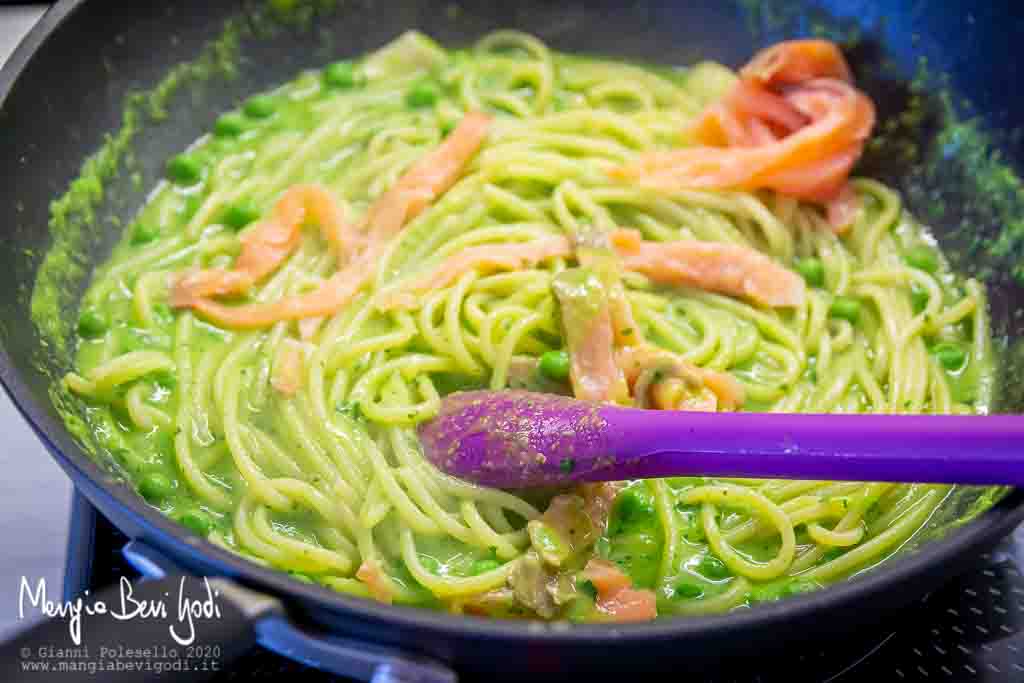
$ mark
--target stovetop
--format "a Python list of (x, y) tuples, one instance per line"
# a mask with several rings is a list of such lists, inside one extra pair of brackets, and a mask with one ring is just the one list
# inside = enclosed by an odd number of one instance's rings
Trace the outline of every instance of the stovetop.
[[(868, 635), (853, 634), (813, 650), (777, 652), (740, 665), (743, 669), (704, 679), (708, 683), (870, 683), (951, 681), (959, 683), (1019, 683), (1024, 678), (1024, 525), (991, 552), (981, 555), (973, 568), (902, 612), (899, 623), (886, 624)], [(119, 553), (127, 539), (82, 497), (75, 494), (65, 582), (65, 600), (87, 589), (93, 591), (118, 581), (121, 576), (138, 576)], [(218, 683), (233, 681), (276, 681), (284, 678), (318, 683), (343, 680), (308, 668), (259, 649), (213, 679)]]

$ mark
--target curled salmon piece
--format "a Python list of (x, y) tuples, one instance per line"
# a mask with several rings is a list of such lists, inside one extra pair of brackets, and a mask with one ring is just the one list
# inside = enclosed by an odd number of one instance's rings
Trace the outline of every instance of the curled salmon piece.
[(658, 616), (654, 591), (634, 589), (630, 578), (616, 565), (608, 561), (600, 559), (591, 559), (581, 573), (582, 578), (591, 582), (597, 591), (596, 609), (605, 620), (613, 622), (637, 622), (653, 620)]
[(644, 242), (637, 231), (621, 230), (611, 234), (612, 243), (625, 268), (642, 274), (654, 281), (662, 284), (691, 287), (747, 299), (759, 304), (772, 307), (790, 307), (802, 305), (806, 295), (805, 281), (796, 273), (778, 264), (762, 252), (740, 245), (690, 240), (666, 242)]
[(589, 268), (579, 267), (565, 270), (554, 278), (552, 287), (560, 305), (563, 331), (570, 359), (570, 379), (575, 397), (582, 400), (601, 402), (621, 402), (629, 399), (628, 388), (622, 373), (616, 362), (614, 352), (616, 337), (609, 287), (597, 272)]
[(693, 139), (711, 147), (754, 147), (776, 142), (783, 136), (806, 126), (809, 122), (808, 118), (794, 107), (783, 97), (752, 83), (740, 80), (721, 102), (708, 108), (688, 132)]
[(332, 315), (354, 298), (369, 279), (373, 271), (373, 261), (362, 258), (335, 273), (314, 290), (305, 294), (288, 297), (272, 302), (233, 306), (220, 303), (210, 298), (199, 298), (191, 303), (191, 307), (210, 321), (231, 329), (258, 329), (268, 327), (282, 320), (298, 320)]
[(191, 307), (198, 301), (207, 296), (236, 294), (247, 291), (257, 282), (249, 273), (223, 268), (211, 268), (209, 269), (194, 269), (186, 271), (179, 277), (171, 277), (169, 300), (169, 305), (175, 308)]
[[(289, 187), (275, 206), (271, 218), (261, 223), (241, 236), (242, 250), (234, 266), (234, 271), (249, 275), (254, 283), (276, 271), (298, 246), (301, 240), (301, 227), (312, 222), (319, 226), (322, 236), (339, 255), (344, 255), (354, 242), (351, 228), (347, 225), (342, 208), (334, 196), (325, 187), (315, 184), (305, 184)], [(234, 294), (239, 292), (217, 292)]]
[(597, 402), (623, 400), (628, 396), (621, 372), (615, 362), (613, 347), (615, 338), (610, 309), (606, 304), (590, 321), (589, 325), (581, 330), (580, 337), (581, 343), (574, 348), (570, 344), (570, 355), (571, 363), (570, 374), (576, 398)]
[[(218, 292), (179, 298), (174, 305), (191, 307), (211, 321), (230, 328), (253, 329), (268, 327), (282, 320), (298, 320), (332, 315), (354, 298), (376, 271), (376, 266), (390, 240), (401, 231), (405, 224), (455, 183), (486, 138), (491, 122), (490, 116), (470, 112), (439, 146), (406, 171), (394, 186), (373, 203), (358, 230), (345, 233), (358, 250), (350, 261), (313, 291), (272, 302), (233, 306), (222, 304), (212, 299), (211, 295), (225, 292)], [(315, 329), (305, 331), (315, 333)]]
[(838, 46), (831, 41), (819, 39), (803, 39), (783, 42), (764, 49), (757, 53), (739, 73), (742, 79), (766, 85), (789, 85), (798, 84), (814, 78), (832, 78), (848, 82), (853, 82), (853, 76)]
[[(698, 367), (668, 350), (645, 344), (620, 348), (616, 353), (616, 362), (632, 389), (637, 407), (680, 410), (695, 410), (709, 412), (720, 410), (731, 411), (741, 407), (745, 399), (745, 392), (741, 383), (730, 374)], [(670, 384), (674, 380), (681, 382), (681, 386)], [(662, 384), (668, 384), (667, 388), (658, 389)], [(681, 393), (672, 390), (681, 389)]]
[(861, 154), (876, 121), (873, 101), (853, 86), (851, 72), (837, 46), (825, 40), (783, 42), (758, 54), (740, 73), (740, 81), (722, 101), (709, 107), (688, 132), (698, 145), (668, 152), (653, 152), (611, 171), (613, 176), (664, 192), (685, 189), (772, 190), (803, 200), (824, 204), (833, 229), (841, 233), (852, 221), (856, 209), (848, 183), (849, 173)]
[(214, 268), (190, 272), (178, 280), (171, 289), (170, 304), (176, 307), (187, 307), (200, 297), (244, 294), (259, 281), (277, 270), (300, 244), (302, 227), (308, 223), (318, 223), (323, 238), (341, 255), (354, 245), (354, 236), (345, 219), (343, 210), (329, 190), (318, 184), (304, 184), (290, 187), (276, 203), (270, 215), (243, 233), (240, 238), (242, 249), (232, 269)]

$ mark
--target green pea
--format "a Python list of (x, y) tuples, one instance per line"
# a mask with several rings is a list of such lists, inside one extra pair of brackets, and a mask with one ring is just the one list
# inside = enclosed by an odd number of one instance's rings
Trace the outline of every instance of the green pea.
[(484, 559), (482, 560), (478, 560), (473, 562), (470, 569), (470, 575), (474, 576), (486, 573), (494, 570), (501, 566), (499, 562), (489, 559)]
[(430, 81), (421, 81), (415, 85), (406, 93), (405, 100), (406, 104), (411, 108), (420, 108), (433, 106), (440, 97), (440, 91), (438, 87)]
[(934, 353), (938, 361), (945, 369), (953, 371), (962, 368), (966, 358), (966, 353), (963, 348), (956, 344), (947, 342), (937, 345), (934, 349)]
[(240, 230), (256, 220), (261, 216), (260, 212), (255, 206), (248, 202), (240, 201), (229, 206), (225, 209), (221, 217), (221, 221), (229, 227), (235, 230)]
[(230, 112), (220, 116), (215, 123), (214, 128), (214, 134), (218, 137), (236, 137), (244, 133), (247, 127), (247, 123), (244, 117), (240, 114), (236, 112)]
[(102, 314), (93, 309), (85, 309), (80, 314), (78, 322), (78, 331), (81, 336), (87, 338), (92, 338), (97, 337), (106, 332), (109, 326), (108, 322)]
[(181, 515), (178, 519), (179, 522), (195, 533), (200, 536), (206, 537), (214, 527), (213, 522), (209, 515), (200, 510), (191, 510)]
[(697, 567), (697, 571), (708, 578), (718, 580), (730, 577), (732, 574), (728, 568), (722, 561), (715, 557), (710, 555), (705, 555)]
[(454, 372), (450, 373), (437, 373), (432, 376), (434, 385), (438, 392), (443, 396), (459, 391), (465, 391), (486, 388), (479, 377)]
[(912, 289), (910, 294), (912, 309), (915, 314), (918, 314), (925, 310), (930, 298), (928, 292), (921, 289), (915, 288)]
[(546, 352), (540, 357), (539, 364), (539, 369), (542, 374), (552, 380), (561, 381), (568, 379), (570, 372), (570, 361), (569, 354), (563, 350)]
[(162, 388), (167, 391), (173, 390), (177, 385), (177, 378), (170, 370), (162, 369), (151, 374), (153, 381)]
[(168, 178), (176, 184), (185, 186), (194, 184), (200, 180), (202, 173), (202, 165), (199, 160), (192, 156), (185, 154), (181, 154), (170, 159), (167, 163), (166, 169)]
[(268, 95), (257, 95), (247, 100), (243, 106), (243, 110), (246, 116), (255, 119), (263, 119), (268, 118), (274, 114), (277, 108), (277, 104), (276, 99)]
[(861, 303), (856, 299), (843, 296), (837, 296), (833, 301), (830, 307), (829, 312), (832, 317), (844, 319), (855, 325), (859, 319)]
[(644, 519), (654, 514), (653, 507), (648, 504), (636, 490), (632, 489), (627, 489), (619, 494), (616, 499), (614, 507), (614, 517), (616, 522), (620, 525)]
[(341, 61), (328, 65), (323, 72), (323, 82), (329, 87), (339, 89), (348, 89), (354, 87), (359, 84), (360, 80), (359, 76), (353, 63), (349, 61)]
[(170, 496), (173, 491), (173, 484), (167, 476), (157, 472), (152, 472), (145, 475), (141, 480), (139, 484), (139, 493), (149, 502), (155, 504), (160, 502)]
[(811, 286), (820, 287), (824, 285), (825, 281), (825, 271), (824, 266), (819, 259), (812, 257), (811, 258), (801, 259), (796, 262), (796, 270)]
[(156, 240), (159, 236), (160, 232), (158, 227), (148, 223), (139, 223), (134, 226), (132, 231), (130, 240), (132, 245), (142, 245)]
[(673, 593), (675, 597), (687, 599), (693, 599), (700, 598), (704, 593), (704, 589), (700, 586), (689, 582), (683, 581), (676, 585)]
[(936, 252), (930, 247), (923, 245), (917, 245), (907, 250), (904, 255), (905, 261), (912, 267), (929, 273), (933, 273), (939, 268), (939, 261)]

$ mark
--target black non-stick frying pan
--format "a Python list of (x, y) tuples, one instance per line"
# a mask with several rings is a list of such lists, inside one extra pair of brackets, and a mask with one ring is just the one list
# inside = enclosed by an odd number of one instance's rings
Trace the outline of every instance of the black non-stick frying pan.
[[(68, 369), (69, 358), (40, 334), (28, 311), (36, 272), (52, 238), (47, 227), (51, 200), (66, 192), (86, 158), (123, 125), (125, 106), (141, 117), (142, 131), (122, 142), (119, 168), (97, 205), (81, 261), (103, 261), (118, 232), (116, 218), (129, 219), (159, 175), (164, 159), (209, 129), (216, 115), (246, 95), (288, 79), (301, 69), (371, 50), (409, 28), (419, 28), (447, 44), (466, 44), (488, 30), (507, 26), (533, 32), (557, 48), (682, 65), (705, 56), (736, 66), (764, 43), (814, 32), (846, 39), (861, 84), (880, 104), (880, 128), (888, 140), (864, 159), (862, 170), (899, 185), (913, 210), (932, 224), (958, 267), (984, 276), (992, 290), (995, 332), (1004, 349), (1002, 411), (1023, 412), (1020, 294), (1014, 271), (1024, 246), (1012, 225), (1024, 217), (1021, 189), (1010, 171), (1024, 159), (1024, 142), (1016, 127), (1024, 118), (1016, 65), (1024, 60), (1024, 21), (1008, 3), (839, 0), (692, 3), (676, 1), (427, 2), (418, 0), (310, 2), (317, 10), (278, 24), (263, 2), (184, 0), (125, 2), (62, 0), (47, 14), (0, 73), (0, 293), (0, 378), (22, 412), (78, 488), (133, 541), (127, 554), (150, 577), (183, 573), (219, 577), (221, 619), (200, 625), (200, 641), (225, 643), (221, 664), (256, 642), (290, 657), (361, 679), (443, 681), (459, 676), (510, 679), (553, 677), (563, 672), (686, 670), (736, 656), (753, 657), (789, 643), (844, 630), (872, 627), (950, 576), (1024, 519), (1024, 492), (1011, 492), (985, 514), (962, 526), (947, 524), (970, 504), (969, 492), (924, 534), (935, 537), (868, 574), (807, 596), (720, 616), (625, 626), (575, 626), (487, 620), (370, 603), (292, 580), (204, 542), (150, 508), (110, 470), (93, 462), (72, 438), (50, 402), (50, 384)], [(153, 88), (174, 66), (194, 59), (231, 16), (245, 33), (232, 77), (217, 67), (180, 69), (181, 85), (169, 98), (165, 117), (131, 93)], [(166, 626), (85, 621), (90, 637), (130, 646), (167, 642)], [(68, 644), (66, 623), (49, 624), (25, 636), (37, 643)], [(16, 668), (2, 680), (19, 680), (18, 651), (28, 640), (3, 647), (0, 666)], [(69, 284), (63, 315), (73, 317), (85, 276)], [(137, 589), (156, 596), (179, 589), (172, 575)]]

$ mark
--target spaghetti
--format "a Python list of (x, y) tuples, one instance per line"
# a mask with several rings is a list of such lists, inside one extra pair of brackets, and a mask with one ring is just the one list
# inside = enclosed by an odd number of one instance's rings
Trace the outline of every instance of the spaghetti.
[[(65, 384), (85, 400), (85, 416), (100, 441), (152, 504), (212, 541), (251, 559), (337, 590), (386, 601), (495, 615), (593, 620), (642, 617), (646, 599), (632, 587), (653, 591), (659, 615), (717, 612), (818, 587), (876, 564), (909, 539), (948, 495), (950, 487), (823, 482), (679, 479), (627, 482), (613, 487), (522, 496), (460, 482), (433, 469), (421, 454), (413, 427), (436, 414), (442, 395), (461, 388), (522, 386), (569, 391), (565, 378), (543, 376), (536, 359), (565, 346), (559, 283), (577, 263), (580, 235), (629, 228), (594, 254), (620, 252), (620, 276), (605, 281), (617, 340), (634, 333), (673, 360), (674, 376), (632, 372), (658, 407), (704, 406), (790, 412), (982, 413), (989, 409), (992, 365), (984, 288), (951, 273), (927, 231), (902, 209), (897, 194), (877, 182), (857, 178), (849, 187), (860, 207), (838, 235), (819, 206), (769, 189), (680, 187), (669, 182), (691, 158), (679, 136), (738, 84), (735, 74), (713, 63), (671, 70), (554, 53), (533, 37), (504, 30), (485, 37), (470, 51), (446, 51), (413, 32), (360, 61), (334, 64), (251, 100), (178, 158), (84, 296), (77, 364)], [(658, 259), (708, 258), (711, 252), (774, 268), (792, 284), (784, 292), (750, 293), (748, 279), (703, 289), (694, 269), (659, 279)], [(680, 399), (690, 388), (680, 364), (736, 384), (729, 401)], [(661, 158), (667, 164), (651, 182), (630, 182), (619, 172)], [(543, 545), (571, 526), (588, 539), (561, 550)]]

